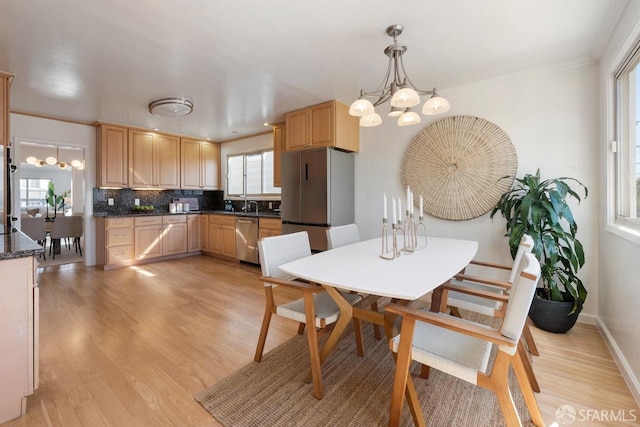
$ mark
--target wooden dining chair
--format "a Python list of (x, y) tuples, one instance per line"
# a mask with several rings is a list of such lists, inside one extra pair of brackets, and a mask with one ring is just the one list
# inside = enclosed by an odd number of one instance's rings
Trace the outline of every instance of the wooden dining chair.
[[(392, 303), (386, 308), (388, 312), (402, 316), (401, 333), (390, 340), (390, 348), (397, 356), (389, 422), (389, 426), (399, 426), (411, 361), (415, 360), (423, 364), (476, 385), (492, 390), (496, 396), (503, 414), (507, 427), (522, 426), (521, 420), (516, 410), (508, 383), (509, 367), (513, 366), (520, 388), (533, 423), (537, 426), (545, 425), (523, 364), (523, 354), (517, 350), (527, 315), (540, 274), (540, 265), (534, 255), (525, 252), (516, 278), (508, 295), (492, 294), (486, 297), (503, 301), (506, 305), (505, 315), (499, 328), (494, 329), (487, 326), (445, 314), (414, 309)], [(416, 395), (408, 393), (412, 405), (419, 405)], [(491, 361), (491, 350), (497, 345), (496, 357)], [(423, 424), (424, 420), (414, 420), (416, 425)]]
[[(532, 237), (525, 234), (521, 239), (512, 266), (475, 260), (471, 261), (470, 265), (474, 265), (492, 272), (497, 271), (492, 277), (484, 277), (462, 273), (456, 276), (450, 283), (459, 287), (469, 288), (481, 291), (503, 293), (508, 291), (516, 277), (522, 254), (531, 252), (534, 244)], [(452, 286), (448, 293), (447, 304), (454, 315), (460, 317), (459, 308), (494, 317), (501, 317), (505, 314), (501, 302), (489, 301), (483, 297), (474, 296), (472, 292), (464, 292), (456, 291)], [(523, 335), (529, 352), (536, 356), (540, 355), (527, 322), (524, 328)], [(502, 280), (498, 279), (501, 272), (503, 276)]]
[[(454, 277), (448, 284), (443, 286), (443, 297), (452, 314), (458, 317), (462, 317), (459, 310), (466, 310), (492, 317), (505, 317), (505, 307), (502, 302), (482, 297), (484, 292), (503, 294), (508, 293), (517, 274), (520, 261), (524, 253), (531, 253), (533, 246), (533, 239), (528, 235), (523, 235), (517, 250), (513, 265), (509, 266), (473, 260), (471, 264), (499, 271), (504, 274), (509, 273), (505, 280), (498, 280), (494, 278), (481, 277), (477, 275), (460, 274)], [(527, 344), (526, 349), (535, 356), (539, 355), (529, 324), (525, 322), (522, 339)], [(523, 361), (534, 391), (540, 392), (540, 387), (529, 358), (525, 358)], [(519, 342), (519, 351), (526, 351), (523, 344)]]
[[(281, 265), (311, 255), (311, 251), (307, 231), (295, 233), (264, 238), (258, 241), (259, 256), (262, 273), (261, 281), (263, 282), (266, 295), (266, 306), (259, 338), (254, 358), (255, 362), (260, 362), (262, 357), (272, 315), (276, 314), (300, 323), (298, 333), (302, 334), (306, 324), (311, 370), (311, 376), (314, 387), (314, 396), (321, 400), (323, 396), (320, 356), (318, 339), (323, 334), (330, 330), (331, 326), (339, 319), (340, 309), (322, 286), (298, 280), (277, 268)], [(274, 298), (274, 288), (280, 286), (294, 289), (302, 293), (302, 297), (298, 299), (287, 303), (276, 305)], [(363, 299), (357, 294), (343, 293), (344, 298), (352, 305)]]
[[(40, 244), (44, 248), (46, 244), (46, 238), (47, 234), (45, 221), (44, 217), (21, 217), (21, 231), (30, 238)], [(45, 250), (41, 254), (46, 261)]]

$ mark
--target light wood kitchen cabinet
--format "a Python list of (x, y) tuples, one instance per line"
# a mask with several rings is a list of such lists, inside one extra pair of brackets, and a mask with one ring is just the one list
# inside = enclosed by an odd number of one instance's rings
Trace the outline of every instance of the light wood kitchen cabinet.
[(162, 256), (182, 254), (187, 252), (187, 243), (188, 239), (187, 230), (187, 219), (186, 215), (171, 215), (162, 217), (163, 230), (162, 235)]
[(266, 237), (276, 236), (282, 234), (282, 223), (281, 219), (277, 218), (271, 218), (259, 217), (259, 239)]
[(128, 186), (128, 130), (122, 127), (104, 124), (99, 124), (97, 131), (97, 147), (96, 154), (97, 174), (96, 178), (98, 187), (125, 188)]
[(27, 396), (33, 394), (38, 385), (39, 372), (39, 288), (35, 282), (36, 264), (33, 257), (24, 257), (0, 261), (0, 276), (6, 278), (0, 287), (0, 311), (2, 318), (0, 325), (0, 396), (0, 424), (25, 414), (27, 407)]
[(293, 151), (321, 147), (333, 147), (353, 152), (359, 152), (359, 118), (348, 115), (348, 106), (336, 101), (330, 101), (324, 103), (287, 113), (284, 132), (285, 146), (285, 151)]
[(186, 189), (220, 190), (220, 148), (218, 144), (208, 142), (183, 138), (180, 140), (181, 150), (181, 188)]
[(162, 237), (163, 231), (162, 216), (147, 216), (134, 218), (134, 250), (135, 260), (142, 260), (163, 256), (163, 244)]
[(275, 187), (281, 187), (281, 156), (284, 149), (285, 137), (285, 123), (281, 123), (273, 126), (273, 147), (274, 151), (273, 156), (273, 179)]
[(176, 189), (180, 188), (180, 141), (178, 137), (130, 129), (128, 134), (129, 140), (129, 188), (155, 188)]
[(235, 223), (236, 217), (232, 215), (208, 215), (209, 219), (208, 226), (208, 252), (213, 254), (220, 255), (230, 258), (235, 258)]
[(209, 215), (200, 215), (200, 240), (201, 250), (208, 253), (210, 252), (209, 241)]
[(96, 264), (106, 269), (131, 265), (134, 260), (134, 219), (129, 217), (115, 218), (104, 218), (98, 217), (96, 220)]
[(201, 215), (187, 215), (187, 252), (198, 252), (202, 250), (201, 243), (200, 220)]

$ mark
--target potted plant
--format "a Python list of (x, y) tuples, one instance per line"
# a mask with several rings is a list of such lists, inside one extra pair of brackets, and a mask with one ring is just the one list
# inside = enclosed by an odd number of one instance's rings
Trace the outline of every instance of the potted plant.
[[(67, 191), (63, 192), (60, 196), (55, 194), (55, 186), (53, 181), (49, 181), (47, 194), (46, 201), (48, 206), (52, 206), (54, 209), (54, 219), (57, 214), (57, 210), (64, 210), (64, 201), (67, 196), (69, 192)], [(48, 210), (47, 212), (47, 218), (48, 216)]]
[(539, 168), (535, 175), (527, 174), (522, 178), (516, 178), (511, 189), (502, 195), (490, 215), (491, 220), (498, 211), (506, 219), (506, 228), (512, 257), (515, 257), (519, 242), (524, 234), (530, 235), (534, 240), (533, 254), (540, 260), (542, 286), (536, 293), (529, 315), (536, 326), (552, 332), (566, 332), (574, 325), (586, 299), (587, 292), (577, 273), (583, 267), (585, 260), (583, 246), (576, 236), (578, 228), (567, 200), (573, 197), (580, 203), (581, 196), (572, 189), (570, 184), (574, 184), (584, 190), (584, 198), (588, 197), (588, 188), (575, 178), (561, 177), (541, 181)]

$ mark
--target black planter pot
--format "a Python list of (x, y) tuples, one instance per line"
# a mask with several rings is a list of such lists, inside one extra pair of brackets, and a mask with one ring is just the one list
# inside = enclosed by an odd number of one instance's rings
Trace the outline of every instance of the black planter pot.
[(579, 312), (569, 315), (573, 307), (574, 302), (563, 302), (553, 301), (541, 298), (536, 295), (533, 299), (529, 312), (529, 317), (537, 327), (543, 330), (555, 333), (564, 333), (568, 331), (573, 327), (577, 320)]

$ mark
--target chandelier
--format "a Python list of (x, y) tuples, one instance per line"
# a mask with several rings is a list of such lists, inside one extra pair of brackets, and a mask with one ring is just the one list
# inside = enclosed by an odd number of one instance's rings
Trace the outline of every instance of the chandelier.
[[(403, 26), (396, 24), (389, 26), (386, 30), (387, 35), (393, 38), (393, 44), (388, 46), (383, 52), (389, 57), (388, 68), (385, 77), (377, 90), (369, 92), (360, 91), (360, 97), (350, 105), (349, 113), (353, 116), (360, 117), (360, 126), (365, 127), (379, 126), (382, 122), (381, 116), (375, 111), (375, 106), (381, 105), (390, 99), (391, 106), (388, 116), (393, 117), (398, 117), (397, 126), (406, 126), (420, 123), (420, 116), (412, 108), (421, 103), (420, 95), (431, 95), (422, 108), (422, 115), (436, 115), (444, 113), (450, 110), (449, 102), (438, 95), (436, 88), (431, 91), (426, 91), (418, 89), (409, 78), (404, 68), (402, 57), (408, 46), (398, 44), (397, 37), (403, 32)], [(365, 98), (373, 98), (374, 103)]]
[(61, 161), (59, 154), (59, 149), (60, 148), (56, 147), (56, 156), (50, 155), (43, 159), (34, 156), (30, 156), (25, 159), (26, 163), (38, 167), (42, 167), (46, 165), (55, 166), (57, 165), (60, 169), (66, 169), (69, 167), (80, 169), (84, 169), (84, 162), (78, 159), (74, 159), (69, 161)]

